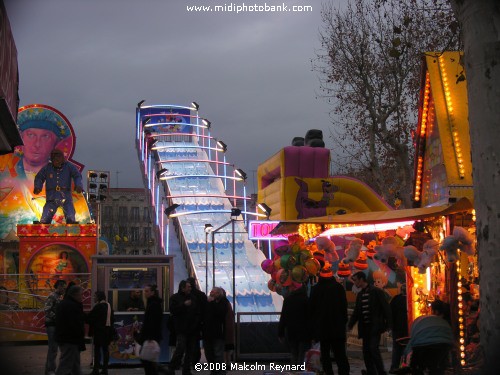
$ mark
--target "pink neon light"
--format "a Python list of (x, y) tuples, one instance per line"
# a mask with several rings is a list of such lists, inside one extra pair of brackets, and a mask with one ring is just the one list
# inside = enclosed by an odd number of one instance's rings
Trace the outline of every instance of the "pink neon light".
[(203, 118), (198, 116), (185, 114), (177, 113), (165, 113), (161, 114), (144, 114), (143, 117), (147, 117), (164, 116), (177, 116), (193, 118), (203, 119)]
[(413, 225), (415, 221), (400, 221), (402, 222), (382, 223), (376, 224), (360, 225), (345, 227), (335, 228), (329, 229), (319, 235), (320, 237), (324, 237), (338, 235), (343, 235), (361, 233), (372, 233), (395, 229), (409, 225)]
[(279, 221), (249, 221), (249, 228), (248, 232), (249, 236), (249, 239), (254, 240), (280, 240), (287, 239), (289, 234), (272, 235), (270, 232), (279, 224)]
[(202, 198), (206, 197), (215, 198), (235, 198), (245, 200), (249, 200), (253, 199), (249, 197), (239, 196), (224, 195), (206, 194), (201, 195), (199, 194), (187, 194), (183, 195), (168, 195), (167, 198), (186, 198), (195, 197)]
[(227, 162), (219, 161), (215, 161), (207, 159), (206, 160), (194, 159), (168, 159), (164, 160), (156, 161), (157, 164), (163, 163), (178, 162), (200, 162), (215, 163), (223, 165), (235, 166), (232, 164)]

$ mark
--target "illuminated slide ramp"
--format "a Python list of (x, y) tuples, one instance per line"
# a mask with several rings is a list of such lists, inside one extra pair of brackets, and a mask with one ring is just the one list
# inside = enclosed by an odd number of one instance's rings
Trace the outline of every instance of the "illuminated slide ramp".
[[(266, 257), (248, 238), (243, 220), (247, 216), (245, 194), (239, 197), (236, 190), (244, 184), (245, 176), (244, 172), (227, 163), (224, 156), (227, 146), (210, 135), (210, 123), (200, 118), (195, 108), (174, 106), (138, 106), (137, 111), (137, 141), (139, 156), (146, 184), (151, 193), (151, 203), (155, 212), (154, 219), (157, 226), (162, 244), (168, 243), (168, 225), (175, 225), (187, 269), (195, 274), (201, 289), (210, 291), (213, 286), (213, 275), (215, 275), (215, 285), (224, 288), (231, 303), (236, 291), (236, 312), (268, 312), (279, 311), (281, 299), (272, 295), (267, 286), (268, 276), (261, 269), (260, 264)], [(234, 224), (234, 234), (232, 229), (231, 212), (238, 202), (243, 201), (241, 212)], [(213, 229), (223, 228), (212, 235), (206, 228), (209, 223)], [(251, 318), (253, 320), (269, 320), (268, 316)], [(168, 254), (168, 246), (163, 245), (164, 251)], [(176, 257), (176, 267), (181, 266)], [(234, 245), (234, 267), (233, 262), (233, 241)], [(235, 275), (233, 292), (233, 271)]]

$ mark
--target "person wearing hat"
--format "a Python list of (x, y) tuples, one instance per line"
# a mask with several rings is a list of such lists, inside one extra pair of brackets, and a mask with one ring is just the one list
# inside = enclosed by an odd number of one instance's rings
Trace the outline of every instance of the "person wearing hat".
[(346, 325), (348, 320), (347, 309), (347, 300), (346, 293), (342, 285), (336, 281), (330, 264), (326, 263), (324, 267), (320, 271), (318, 283), (312, 287), (309, 302), (309, 320), (312, 324), (311, 331), (314, 341), (320, 341), (321, 361), (325, 374), (329, 375), (333, 374), (333, 370), (330, 355), (330, 350), (332, 350), (337, 364), (339, 375), (347, 375), (350, 371), (350, 367), (346, 351)]
[(35, 177), (34, 188), (34, 195), (39, 194), (42, 190), (44, 182), (46, 185), (46, 200), (40, 221), (43, 224), (50, 224), (55, 213), (58, 207), (62, 207), (65, 214), (66, 224), (75, 224), (75, 211), (72, 197), (71, 184), (73, 179), (76, 193), (82, 193), (83, 189), (82, 180), (82, 176), (76, 167), (65, 160), (63, 152), (58, 149), (53, 149), (51, 153), (51, 162), (42, 168)]
[(381, 375), (386, 373), (380, 351), (379, 345), (381, 334), (391, 327), (391, 312), (389, 304), (385, 296), (384, 291), (368, 283), (366, 274), (362, 271), (359, 271), (352, 276), (355, 287), (361, 289), (356, 298), (356, 305), (349, 321), (348, 328), (350, 331), (358, 322), (358, 338), (362, 338), (362, 344), (363, 358), (367, 369), (362, 371), (363, 374), (377, 374)]
[(59, 125), (55, 122), (48, 119), (28, 118), (27, 120), (19, 124), (19, 128), (24, 145), (22, 151), (22, 159), (16, 164), (16, 169), (18, 176), (26, 178), (27, 174), (35, 174), (44, 166), (49, 162), (51, 153), (55, 146), (63, 139), (70, 135), (64, 126)]

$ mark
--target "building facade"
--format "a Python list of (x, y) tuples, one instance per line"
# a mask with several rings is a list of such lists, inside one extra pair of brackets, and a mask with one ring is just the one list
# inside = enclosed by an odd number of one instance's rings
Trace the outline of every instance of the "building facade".
[(101, 235), (108, 243), (110, 254), (133, 255), (145, 255), (157, 253), (156, 248), (157, 241), (151, 221), (151, 217), (150, 206), (148, 200), (147, 190), (142, 188), (111, 188), (105, 201), (100, 203), (100, 229)]

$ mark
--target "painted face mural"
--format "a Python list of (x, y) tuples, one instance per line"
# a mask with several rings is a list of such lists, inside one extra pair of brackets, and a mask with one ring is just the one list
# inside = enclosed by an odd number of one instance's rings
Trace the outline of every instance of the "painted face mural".
[[(34, 179), (38, 171), (49, 162), (51, 153), (54, 148), (62, 151), (66, 160), (76, 165), (81, 171), (84, 166), (71, 159), (75, 149), (76, 136), (70, 123), (62, 113), (49, 106), (37, 104), (33, 104), (19, 108), (18, 119), (18, 125), (24, 145), (16, 148), (14, 153), (0, 156), (0, 239), (5, 239), (9, 234), (16, 233), (16, 224), (29, 224), (39, 219), (45, 202), (45, 189), (38, 195), (33, 194)], [(85, 200), (82, 194), (73, 193), (73, 199), (76, 212), (76, 220), (82, 223), (90, 222), (90, 214)], [(61, 209), (54, 218), (56, 222), (61, 222), (64, 216)]]

